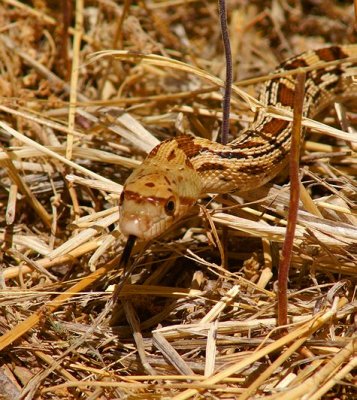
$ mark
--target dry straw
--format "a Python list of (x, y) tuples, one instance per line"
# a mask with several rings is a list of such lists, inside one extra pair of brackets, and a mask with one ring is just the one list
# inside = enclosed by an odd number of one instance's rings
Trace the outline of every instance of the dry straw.
[[(214, 397), (220, 399), (317, 399), (326, 396), (347, 400), (353, 398), (356, 357), (356, 336), (354, 332), (357, 228), (355, 134), (351, 126), (355, 116), (343, 108), (325, 113), (317, 122), (304, 117), (302, 124), (312, 129), (301, 151), (301, 191), (289, 279), (287, 335), (277, 328), (275, 279), (281, 246), (286, 234), (289, 194), (286, 176), (250, 193), (206, 197), (183, 222), (151, 244), (137, 243), (131, 262), (133, 273), (120, 291), (118, 304), (112, 305), (112, 287), (121, 279), (124, 271), (115, 269), (125, 241), (118, 228), (118, 198), (127, 176), (160, 141), (184, 131), (210, 138), (217, 137), (221, 116), (223, 62), (215, 3), (191, 1), (135, 2), (74, 2), (77, 14), (71, 19), (70, 1), (61, 2), (63, 9), (52, 2), (28, 4), (14, 0), (0, 2), (0, 90), (0, 178), (1, 306), (0, 319), (2, 362), (0, 373), (4, 398), (72, 399), (79, 398), (181, 399)], [(232, 103), (231, 135), (235, 136), (252, 121), (254, 111), (262, 107), (256, 96), (259, 83), (268, 79), (281, 58), (332, 42), (354, 41), (352, 6), (332, 1), (306, 16), (304, 0), (301, 9), (284, 2), (236, 4), (229, 17), (236, 75)], [(265, 112), (291, 121), (293, 115), (277, 107), (270, 107)], [(66, 57), (73, 63), (69, 71), (64, 61)]]

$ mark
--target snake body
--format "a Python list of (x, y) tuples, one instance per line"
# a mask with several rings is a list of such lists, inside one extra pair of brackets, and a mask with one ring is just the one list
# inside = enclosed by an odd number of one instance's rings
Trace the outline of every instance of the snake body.
[[(238, 138), (225, 145), (189, 135), (182, 135), (164, 141), (154, 148), (142, 164), (127, 178), (120, 200), (120, 228), (123, 234), (146, 240), (153, 238), (161, 234), (171, 225), (184, 216), (200, 197), (208, 193), (227, 193), (233, 191), (247, 191), (261, 186), (278, 174), (284, 167), (290, 151), (292, 122), (267, 115), (263, 106), (256, 114), (253, 122)], [(329, 47), (314, 51), (308, 51), (281, 64), (270, 79), (263, 86), (259, 100), (265, 106), (274, 106), (292, 111), (295, 80), (294, 76), (282, 74), (297, 68), (309, 67), (306, 77), (303, 116), (312, 117), (333, 101), (352, 97), (352, 86), (348, 71), (356, 66), (357, 45), (346, 45)], [(330, 62), (347, 59), (336, 64)]]

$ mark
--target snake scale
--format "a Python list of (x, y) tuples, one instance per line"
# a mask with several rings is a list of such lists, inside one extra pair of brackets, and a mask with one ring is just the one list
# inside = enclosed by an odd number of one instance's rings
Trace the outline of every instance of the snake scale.
[[(261, 186), (278, 174), (286, 164), (291, 144), (291, 128), (293, 122), (269, 116), (262, 107), (256, 114), (250, 126), (240, 134), (238, 138), (225, 145), (189, 135), (181, 135), (164, 141), (153, 149), (141, 165), (128, 177), (120, 198), (120, 218), (119, 223), (121, 232), (128, 237), (149, 240), (159, 235), (188, 212), (200, 197), (208, 193), (227, 193), (233, 191), (247, 191)], [(357, 45), (344, 45), (324, 48), (313, 51), (308, 51), (281, 64), (274, 72), (280, 76), (273, 77), (263, 85), (259, 100), (265, 106), (271, 105), (292, 111), (295, 80), (294, 76), (280, 74), (298, 68), (309, 67), (306, 77), (303, 115), (311, 118), (332, 102), (351, 97), (353, 90), (349, 70), (357, 66)], [(345, 61), (332, 65), (331, 61), (345, 59)]]

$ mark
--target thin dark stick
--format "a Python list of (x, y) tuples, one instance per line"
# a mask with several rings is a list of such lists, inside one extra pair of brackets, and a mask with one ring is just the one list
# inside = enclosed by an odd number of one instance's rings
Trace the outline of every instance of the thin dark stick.
[(227, 16), (226, 9), (225, 0), (218, 0), (219, 15), (220, 19), (221, 31), (225, 54), (226, 66), (226, 71), (225, 88), (223, 100), (223, 116), (221, 128), (221, 143), (225, 145), (228, 141), (229, 127), (230, 107), (231, 92), (233, 78), (232, 63), (232, 56), (229, 36), (227, 22)]
[(71, 62), (69, 58), (68, 43), (70, 42), (69, 37), (69, 29), (71, 20), (72, 12), (72, 3), (70, 0), (66, 0), (61, 2), (62, 6), (62, 19), (63, 19), (61, 40), (60, 51), (60, 66), (64, 68), (63, 77), (64, 75), (65, 80), (69, 80), (71, 72)]
[(290, 196), (286, 235), (283, 246), (281, 259), (279, 264), (278, 279), (278, 322), (279, 326), (288, 324), (287, 315), (288, 302), (287, 297), (287, 290), (289, 271), (292, 255), (299, 203), (300, 188), (299, 169), (299, 159), (302, 123), (304, 95), (304, 89), (306, 74), (302, 73), (297, 75), (296, 79), (295, 88), (293, 119), (293, 123), (291, 136), (290, 163)]

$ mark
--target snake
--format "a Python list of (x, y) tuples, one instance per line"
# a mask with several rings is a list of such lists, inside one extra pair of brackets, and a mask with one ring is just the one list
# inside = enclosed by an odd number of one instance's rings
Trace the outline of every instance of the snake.
[(303, 117), (313, 118), (331, 103), (355, 97), (350, 70), (357, 67), (357, 45), (350, 45), (333, 46), (308, 51), (285, 61), (279, 65), (262, 86), (259, 100), (263, 106), (258, 109), (251, 123), (232, 141), (225, 145), (207, 139), (184, 134), (164, 140), (151, 151), (141, 165), (135, 169), (125, 182), (119, 201), (119, 227), (121, 232), (133, 242), (137, 239), (148, 241), (159, 236), (184, 217), (199, 199), (208, 194), (238, 192), (245, 192), (262, 186), (276, 176), (286, 165), (290, 150), (292, 121), (268, 114), (266, 110), (269, 105), (292, 111), (294, 100), (295, 76), (288, 72), (304, 69), (306, 73), (304, 101), (303, 106)]

